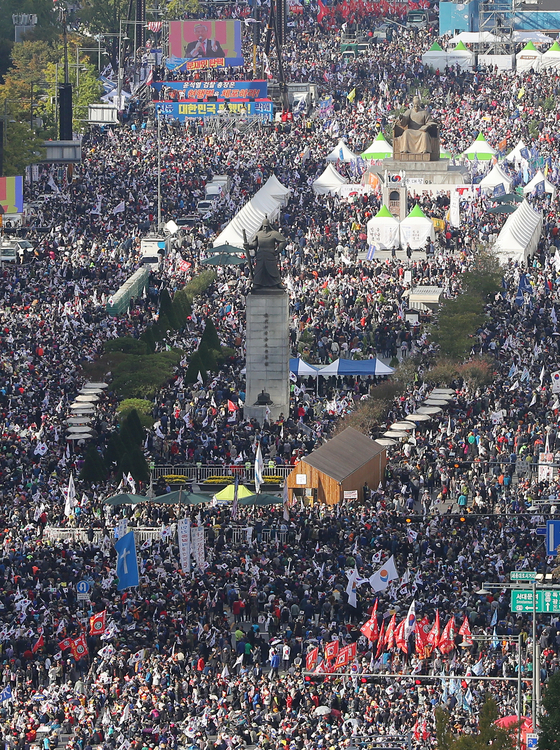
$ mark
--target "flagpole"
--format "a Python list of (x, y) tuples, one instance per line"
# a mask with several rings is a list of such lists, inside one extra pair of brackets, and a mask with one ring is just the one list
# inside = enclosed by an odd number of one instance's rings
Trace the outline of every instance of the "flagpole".
[(160, 127), (160, 108), (156, 104), (157, 132), (157, 230), (160, 231), (161, 227), (161, 150)]

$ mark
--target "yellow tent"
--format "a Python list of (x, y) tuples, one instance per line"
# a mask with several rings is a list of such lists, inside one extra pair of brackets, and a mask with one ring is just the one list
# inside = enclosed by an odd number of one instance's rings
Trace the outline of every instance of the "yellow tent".
[[(222, 490), (214, 495), (217, 501), (233, 501), (235, 488), (234, 484), (230, 484)], [(238, 487), (238, 499), (249, 497), (256, 493), (250, 491), (246, 486), (240, 484)]]

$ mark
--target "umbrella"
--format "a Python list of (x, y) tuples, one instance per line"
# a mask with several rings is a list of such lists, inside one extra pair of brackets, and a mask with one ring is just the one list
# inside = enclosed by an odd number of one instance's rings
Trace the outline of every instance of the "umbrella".
[(509, 203), (505, 203), (494, 207), (489, 208), (486, 213), (497, 214), (510, 214), (516, 211), (517, 207)]
[(383, 437), (394, 439), (408, 438), (408, 432), (402, 431), (395, 431), (389, 430), (383, 434)]
[[(233, 501), (235, 488), (233, 483), (226, 487), (217, 493), (215, 495), (216, 500)], [(255, 493), (250, 490), (245, 486), (240, 484), (238, 487), (238, 499), (253, 496)]]
[(99, 394), (103, 392), (101, 389), (95, 388), (85, 388), (85, 387), (80, 390), (79, 395), (80, 396), (96, 395), (99, 396)]
[(256, 494), (239, 499), (239, 505), (254, 506), (266, 506), (274, 504), (280, 504), (283, 502), (283, 498), (277, 495), (263, 493), (261, 494)]
[(418, 414), (431, 415), (435, 415), (442, 412), (442, 410), (440, 407), (432, 406), (423, 406), (425, 407), (420, 407), (416, 410)]
[(507, 193), (500, 196), (491, 197), (493, 201), (499, 203), (513, 203), (513, 202), (517, 203), (522, 202), (523, 199), (515, 193)]
[(167, 504), (194, 505), (210, 502), (211, 498), (209, 495), (189, 492), (185, 490), (178, 490), (161, 495), (153, 497), (152, 502), (159, 504)]
[(376, 438), (374, 441), (383, 446), (393, 446), (397, 444), (396, 440), (389, 438), (384, 437), (380, 438)]
[(243, 264), (247, 261), (241, 258), (236, 255), (229, 253), (219, 253), (201, 261), (201, 264), (208, 265), (224, 266), (231, 265), (239, 265)]
[(438, 395), (451, 397), (455, 396), (455, 392), (453, 389), (449, 388), (434, 388), (431, 393), (430, 396), (434, 396)]
[(403, 430), (408, 431), (414, 429), (414, 425), (408, 422), (401, 421), (392, 424), (389, 429), (395, 431), (401, 431)]
[(110, 386), (106, 383), (102, 382), (87, 382), (89, 383), (84, 383), (83, 388), (92, 388), (104, 390)]
[(90, 426), (82, 425), (84, 426), (75, 425), (68, 428), (68, 433), (72, 433), (81, 434), (88, 433), (92, 432), (92, 428)]
[(319, 716), (325, 716), (330, 714), (331, 712), (331, 708), (327, 706), (317, 706), (314, 711), (314, 715)]
[(89, 405), (81, 404), (75, 404), (71, 406), (71, 412), (72, 412), (71, 416), (82, 415), (90, 415), (94, 414), (95, 410), (94, 406), (90, 404)]
[(67, 425), (86, 425), (92, 418), (92, 416), (74, 416), (67, 419), (66, 422)]
[(135, 494), (127, 493), (120, 493), (103, 500), (104, 504), (115, 506), (119, 505), (130, 504), (136, 504), (147, 501), (146, 497)]
[(89, 432), (84, 434), (70, 433), (66, 434), (66, 441), (77, 441), (90, 439), (96, 436), (93, 432)]
[(97, 402), (99, 399), (99, 395), (96, 394), (92, 392), (92, 393), (85, 395), (80, 395), (76, 396), (74, 403), (76, 402), (80, 403), (91, 402)]
[(415, 422), (428, 421), (431, 419), (430, 415), (425, 414), (416, 412), (414, 413), (406, 416), (405, 419), (411, 421)]
[(424, 401), (424, 405), (427, 406), (435, 406), (442, 407), (447, 406), (449, 405), (449, 401), (447, 399), (439, 398), (438, 399), (434, 398), (429, 398)]
[(226, 243), (215, 247), (209, 250), (214, 253), (233, 254), (245, 254), (245, 250), (231, 245)]

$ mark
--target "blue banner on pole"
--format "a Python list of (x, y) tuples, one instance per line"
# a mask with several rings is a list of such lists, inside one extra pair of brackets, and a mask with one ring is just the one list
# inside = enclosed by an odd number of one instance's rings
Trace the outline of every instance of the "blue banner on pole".
[(201, 118), (212, 117), (229, 113), (236, 113), (241, 116), (246, 115), (252, 116), (256, 115), (267, 121), (272, 120), (274, 104), (269, 100), (262, 101), (241, 101), (207, 102), (192, 101), (174, 102), (162, 101), (156, 103), (162, 117), (182, 121), (192, 118)]
[(118, 590), (120, 591), (126, 588), (139, 586), (139, 574), (135, 543), (134, 532), (130, 531), (119, 539), (115, 544), (115, 549), (117, 553), (117, 563), (116, 572), (118, 579)]

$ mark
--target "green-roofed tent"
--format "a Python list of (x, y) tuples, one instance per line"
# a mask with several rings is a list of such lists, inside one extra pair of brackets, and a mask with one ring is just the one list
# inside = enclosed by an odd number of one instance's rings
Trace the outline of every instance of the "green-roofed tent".
[(560, 45), (556, 40), (548, 51), (544, 53), (541, 59), (541, 70), (556, 71), (560, 71)]
[(463, 152), (463, 156), (465, 156), (470, 160), (474, 160), (475, 156), (480, 161), (490, 161), (497, 151), (489, 145), (485, 139), (483, 134), (479, 133), (472, 145)]
[(415, 205), (408, 215), (400, 224), (400, 245), (402, 249), (406, 249), (409, 244), (412, 250), (419, 249), (425, 249), (427, 240), (435, 240), (435, 231), (433, 223), (424, 213), (418, 205)]
[(367, 236), (368, 246), (375, 246), (377, 250), (383, 250), (387, 249), (398, 248), (399, 244), (399, 221), (392, 215), (387, 207), (383, 204), (377, 214), (368, 221), (367, 226)]
[(530, 40), (521, 51), (516, 56), (516, 69), (518, 73), (531, 70), (538, 71), (540, 68), (543, 55), (540, 51), (538, 51), (533, 43)]
[(243, 498), (239, 500), (239, 505), (252, 506), (267, 506), (275, 504), (281, 504), (284, 499), (280, 496), (263, 493), (260, 494), (256, 494)]
[(153, 497), (152, 502), (156, 504), (182, 505), (186, 506), (207, 503), (211, 501), (211, 496), (198, 493), (194, 493), (183, 490), (178, 490)]
[(448, 50), (448, 65), (451, 66), (460, 68), (462, 70), (473, 70), (475, 63), (475, 56), (473, 52), (466, 47), (464, 43), (460, 41), (455, 48)]
[(428, 51), (422, 55), (422, 61), (423, 65), (434, 70), (438, 69), (442, 72), (448, 63), (448, 55), (437, 42), (435, 42)]
[(387, 158), (391, 158), (393, 155), (393, 149), (390, 143), (385, 138), (382, 132), (379, 133), (371, 144), (360, 156), (364, 159), (369, 159), (377, 160)]

